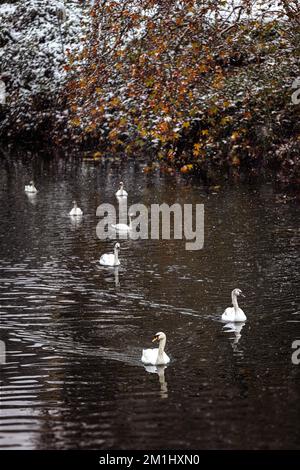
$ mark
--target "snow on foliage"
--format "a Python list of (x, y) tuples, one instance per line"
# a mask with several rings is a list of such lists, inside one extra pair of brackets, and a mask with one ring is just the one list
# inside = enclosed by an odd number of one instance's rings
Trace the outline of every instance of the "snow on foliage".
[[(298, 108), (291, 106), (291, 87), (298, 70), (297, 50), (299, 41), (300, 7), (298, 0), (289, 1), (219, 0), (204, 1), (198, 0), (95, 0), (91, 15), (91, 28), (80, 54), (70, 54), (68, 91), (67, 96), (70, 111), (69, 130), (74, 140), (86, 147), (98, 146), (97, 156), (119, 152), (126, 154), (153, 154), (166, 168), (174, 165), (182, 168), (182, 172), (196, 172), (208, 175), (225, 168), (238, 172), (243, 165), (251, 169), (252, 174), (259, 174), (263, 166), (276, 166), (288, 174), (292, 171), (297, 182), (300, 166), (296, 156), (299, 145)], [(284, 152), (293, 147), (293, 157), (289, 160)], [(285, 142), (278, 154), (276, 150), (280, 142)]]
[(64, 67), (66, 60), (66, 51), (80, 45), (83, 34), (84, 9), (80, 1), (68, 0), (64, 2), (39, 0), (27, 0), (26, 2), (22, 1), (9, 2), (0, 4), (0, 15), (2, 20), (0, 26), (0, 79), (6, 84), (6, 105), (4, 109), (0, 109), (0, 136), (10, 136), (17, 135), (21, 130), (27, 133), (39, 130), (41, 126), (47, 126), (47, 121), (49, 117), (53, 118), (56, 100), (64, 85), (66, 74)]

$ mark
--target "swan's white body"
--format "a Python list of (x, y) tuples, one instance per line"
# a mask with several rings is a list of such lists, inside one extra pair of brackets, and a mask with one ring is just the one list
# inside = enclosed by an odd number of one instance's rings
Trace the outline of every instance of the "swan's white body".
[(70, 212), (69, 215), (74, 216), (82, 216), (83, 214), (82, 210), (79, 207), (75, 207), (77, 208), (73, 208)]
[(119, 197), (127, 197), (128, 195), (129, 194), (125, 191), (124, 186), (124, 185), (121, 181), (119, 188), (120, 189), (116, 192), (116, 196)]
[(118, 231), (122, 231), (125, 232), (126, 230), (126, 232), (131, 230), (131, 225), (124, 224), (120, 223), (122, 224), (114, 224), (113, 223), (112, 228)]
[(241, 308), (234, 309), (236, 308), (232, 307), (229, 307), (228, 306), (222, 315), (222, 320), (228, 322), (244, 322), (247, 318), (245, 314)]
[(245, 314), (242, 309), (238, 306), (237, 297), (243, 293), (238, 289), (234, 289), (232, 292), (232, 301), (233, 307), (230, 307), (226, 308), (226, 309), (222, 315), (222, 320), (228, 322), (242, 322), (246, 321), (247, 318)]
[(114, 248), (114, 253), (104, 254), (100, 257), (100, 264), (104, 266), (119, 266), (120, 264), (120, 262), (118, 256), (118, 251), (120, 247), (119, 243), (116, 243), (115, 247)]
[(33, 194), (37, 193), (37, 190), (33, 182), (32, 181), (29, 185), (25, 185), (25, 192)]
[(121, 223), (117, 224), (112, 224), (112, 228), (117, 231), (123, 232), (127, 232), (131, 230), (132, 228), (132, 215), (129, 215), (129, 219), (130, 221), (129, 225)]
[(28, 200), (32, 205), (36, 205), (37, 201), (37, 193), (35, 193), (25, 192), (26, 195)]
[(127, 197), (128, 195), (128, 194), (124, 189), (120, 189), (116, 192), (116, 196), (119, 197)]
[(78, 207), (76, 202), (74, 202), (73, 205), (73, 207), (69, 214), (71, 216), (76, 216), (74, 217), (82, 216), (83, 214), (82, 210)]
[(69, 216), (72, 229), (76, 229), (79, 228), (82, 224), (83, 220), (83, 216)]
[(151, 365), (164, 365), (169, 363), (170, 362), (170, 358), (168, 356), (164, 351), (161, 356), (159, 353), (159, 348), (154, 348), (156, 349), (147, 349), (143, 350), (142, 357), (141, 359), (144, 364)]
[(155, 335), (153, 341), (155, 341), (159, 340), (159, 348), (151, 349), (145, 349), (142, 351), (142, 355), (141, 360), (144, 364), (153, 365), (164, 365), (169, 363), (170, 362), (170, 358), (168, 356), (164, 351), (165, 346), (166, 342), (166, 336), (164, 333), (160, 332)]

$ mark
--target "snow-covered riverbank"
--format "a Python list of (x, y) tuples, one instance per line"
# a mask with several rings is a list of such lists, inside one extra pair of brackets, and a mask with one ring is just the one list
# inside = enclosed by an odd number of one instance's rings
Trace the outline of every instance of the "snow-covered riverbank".
[(31, 134), (40, 134), (50, 122), (62, 120), (65, 112), (58, 103), (59, 92), (65, 82), (66, 74), (64, 68), (68, 49), (73, 50), (81, 45), (87, 19), (85, 12), (87, 8), (80, 0), (65, 0), (64, 2), (39, 0), (15, 1), (0, 2), (0, 82), (5, 90), (5, 99), (0, 100), (0, 137), (5, 138), (22, 137), (26, 140), (30, 140)]

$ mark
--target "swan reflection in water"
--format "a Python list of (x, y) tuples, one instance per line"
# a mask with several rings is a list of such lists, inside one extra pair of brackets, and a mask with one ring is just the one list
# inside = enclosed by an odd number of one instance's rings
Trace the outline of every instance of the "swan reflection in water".
[(117, 200), (119, 205), (119, 222), (126, 223), (127, 223), (128, 209), (127, 199), (128, 198), (124, 197), (117, 196)]
[(26, 194), (28, 200), (32, 205), (36, 205), (37, 201), (37, 193), (31, 192), (33, 193), (28, 192), (24, 193)]
[(230, 336), (231, 344), (232, 344), (232, 348), (235, 353), (243, 353), (238, 348), (238, 344), (242, 335), (241, 332), (245, 324), (245, 322), (228, 322), (223, 326), (223, 330), (227, 333), (234, 333), (234, 336)]
[(115, 283), (115, 287), (120, 287), (119, 274), (119, 267), (117, 266), (118, 267), (114, 267), (114, 273)]
[(114, 282), (116, 288), (119, 288), (120, 286), (119, 273), (119, 266), (112, 266), (108, 267), (106, 266), (101, 268), (108, 274), (106, 280), (108, 283), (112, 283)]
[(164, 399), (168, 398), (168, 387), (167, 382), (165, 379), (165, 369), (168, 367), (165, 365), (144, 365), (145, 370), (149, 373), (155, 373), (157, 374), (159, 378), (160, 390), (160, 396), (163, 400)]

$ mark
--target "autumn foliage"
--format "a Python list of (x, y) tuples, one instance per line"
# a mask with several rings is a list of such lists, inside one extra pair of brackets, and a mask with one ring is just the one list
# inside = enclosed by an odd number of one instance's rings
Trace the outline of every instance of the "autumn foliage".
[[(125, 154), (149, 153), (166, 166), (179, 166), (183, 173), (197, 171), (207, 176), (214, 168), (230, 167), (233, 172), (246, 161), (252, 172), (259, 172), (261, 165), (265, 165), (265, 154), (270, 154), (270, 162), (274, 156), (273, 145), (285, 145), (287, 138), (296, 148), (299, 142), (298, 111), (291, 103), (291, 81), (295, 73), (296, 55), (298, 46), (300, 9), (298, 2), (277, 1), (262, 7), (266, 2), (247, 0), (236, 1), (220, 0), (159, 0), (96, 0), (91, 11), (91, 28), (80, 51), (69, 51), (69, 62), (66, 67), (69, 74), (67, 97), (71, 113), (68, 125), (73, 138), (87, 147), (96, 148), (98, 158), (108, 153), (121, 152)], [(290, 122), (283, 136), (283, 123), (287, 118)]]

